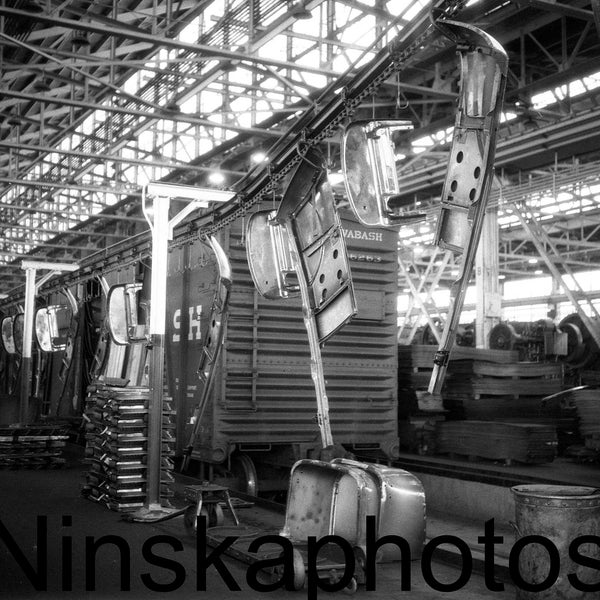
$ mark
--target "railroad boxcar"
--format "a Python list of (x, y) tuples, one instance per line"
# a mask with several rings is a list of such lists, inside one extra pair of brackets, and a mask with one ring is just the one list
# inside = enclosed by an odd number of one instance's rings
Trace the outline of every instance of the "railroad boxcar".
[[(202, 416), (198, 435), (194, 441), (192, 455), (204, 476), (213, 479), (223, 476), (237, 480), (237, 487), (252, 492), (285, 489), (287, 483), (281, 469), (288, 471), (295, 459), (320, 456), (320, 439), (316, 419), (317, 410), (314, 386), (311, 378), (309, 346), (299, 299), (271, 300), (260, 297), (253, 284), (247, 263), (244, 236), (244, 223), (240, 221), (224, 232), (219, 240), (230, 260), (233, 280), (224, 335), (210, 399)], [(347, 244), (358, 309), (357, 316), (325, 344), (323, 358), (334, 442), (351, 452), (358, 449), (379, 451), (392, 458), (397, 455), (399, 445), (397, 423), (397, 231), (387, 229), (367, 229), (355, 221), (348, 212), (342, 211), (342, 223)], [(218, 269), (208, 245), (197, 241), (171, 250), (169, 256), (167, 315), (167, 375), (170, 393), (177, 408), (177, 453), (182, 454), (188, 442), (192, 426), (190, 420), (201, 393), (197, 372), (205, 335), (208, 329)]]

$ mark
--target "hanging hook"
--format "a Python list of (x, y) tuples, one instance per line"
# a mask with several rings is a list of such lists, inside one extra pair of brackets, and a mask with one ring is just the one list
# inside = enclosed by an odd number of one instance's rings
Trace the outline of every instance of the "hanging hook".
[(400, 73), (396, 71), (396, 83), (397, 87), (396, 102), (396, 116), (398, 116), (399, 111), (403, 110), (408, 108), (409, 104), (408, 100), (402, 91), (400, 85)]

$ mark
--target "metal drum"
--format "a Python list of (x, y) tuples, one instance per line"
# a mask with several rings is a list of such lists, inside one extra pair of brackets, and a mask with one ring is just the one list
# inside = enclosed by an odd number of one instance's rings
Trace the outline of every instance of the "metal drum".
[[(546, 539), (547, 548), (540, 543), (527, 543), (520, 549), (518, 564), (520, 576), (525, 582), (547, 588), (536, 591), (525, 590), (518, 584), (516, 598), (520, 600), (534, 599), (539, 600), (587, 600), (598, 599), (597, 585), (599, 580), (598, 570), (578, 564), (592, 561), (597, 565), (600, 560), (600, 547), (597, 542), (600, 534), (600, 489), (582, 486), (540, 485), (522, 485), (511, 488), (515, 499), (517, 541), (526, 536), (540, 536)], [(573, 543), (582, 536), (596, 536), (596, 542)], [(560, 560), (560, 567), (556, 578), (552, 572), (552, 562), (556, 563), (557, 556)], [(596, 584), (596, 591), (591, 591), (576, 588)], [(585, 585), (573, 585), (575, 579)], [(551, 543), (556, 548), (556, 552), (552, 550)]]

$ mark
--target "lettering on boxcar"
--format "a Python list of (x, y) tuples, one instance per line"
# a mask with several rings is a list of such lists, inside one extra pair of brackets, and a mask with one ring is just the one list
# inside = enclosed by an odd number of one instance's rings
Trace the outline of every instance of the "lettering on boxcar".
[[(201, 323), (202, 305), (198, 305), (196, 306), (190, 306), (188, 309), (189, 320), (187, 340), (191, 341), (201, 339)], [(173, 315), (173, 329), (175, 330), (172, 336), (173, 343), (178, 343), (181, 339), (180, 331), (181, 327), (181, 309), (176, 309)]]
[(383, 242), (383, 233), (379, 231), (366, 231), (355, 229), (352, 230), (348, 229), (343, 229), (343, 232), (346, 239), (352, 239), (368, 241), (379, 242)]

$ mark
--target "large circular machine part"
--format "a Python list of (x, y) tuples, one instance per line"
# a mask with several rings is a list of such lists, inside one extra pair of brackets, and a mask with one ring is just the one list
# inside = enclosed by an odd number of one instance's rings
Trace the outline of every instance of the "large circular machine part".
[[(590, 332), (583, 322), (580, 316), (576, 313), (572, 313), (566, 317), (559, 323), (558, 328), (560, 331), (567, 334), (567, 355), (564, 360), (568, 365), (574, 368), (581, 368), (586, 366), (592, 362), (598, 355), (600, 351)], [(591, 320), (594, 327), (600, 328), (600, 324), (595, 320)]]
[(490, 349), (503, 350), (511, 350), (515, 348), (515, 344), (522, 338), (516, 331), (512, 324), (508, 323), (499, 323), (492, 328), (489, 335), (489, 343)]

